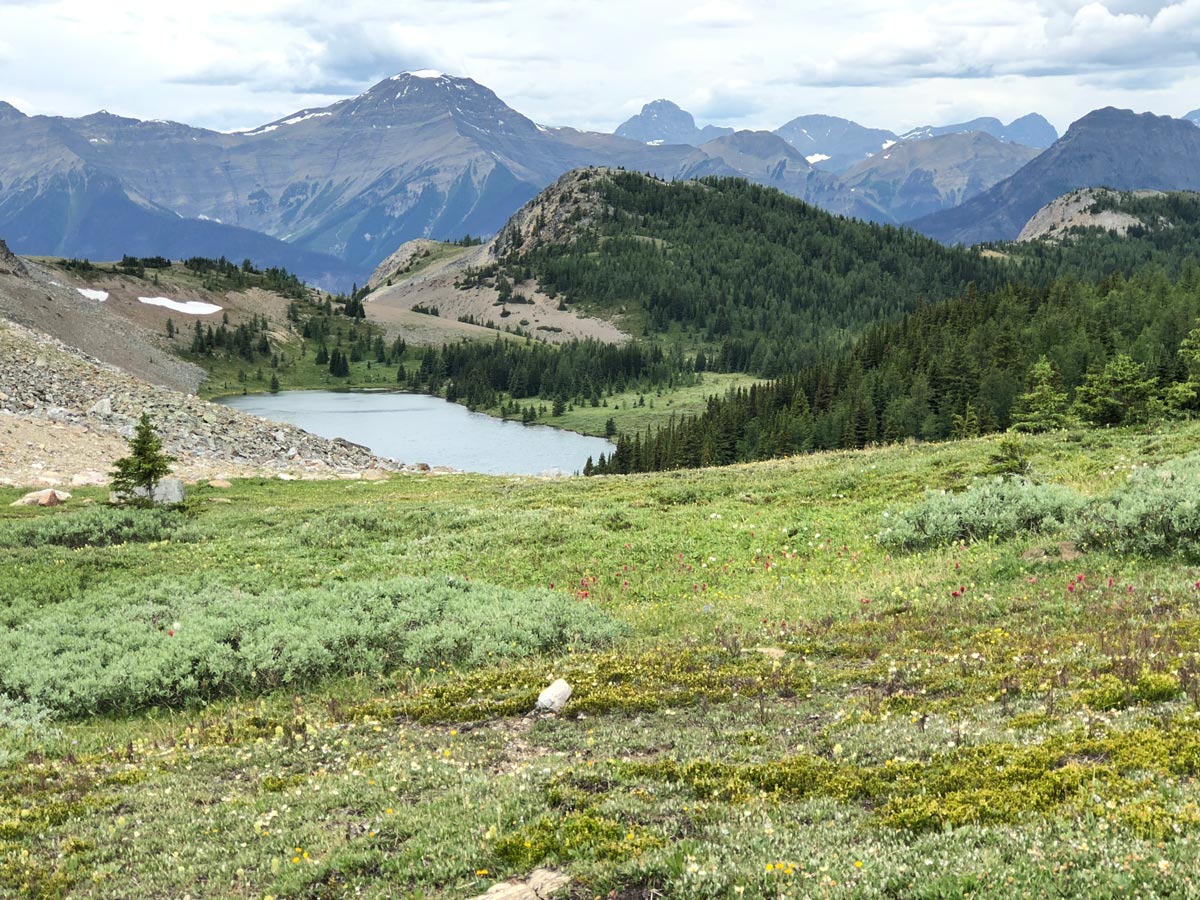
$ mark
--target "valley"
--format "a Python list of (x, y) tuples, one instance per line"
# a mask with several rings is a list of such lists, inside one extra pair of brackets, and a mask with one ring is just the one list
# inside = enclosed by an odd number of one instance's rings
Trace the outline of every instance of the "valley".
[[(819, 83), (824, 111), (849, 102), (838, 63), (811, 54), (754, 90), (731, 63), (704, 62), (728, 81), (697, 82), (687, 105), (606, 95), (612, 131), (538, 124), (479, 81), (433, 69), (438, 50), (387, 52), (397, 35), (423, 49), (445, 9), (327, 43), (293, 34), (237, 115), (295, 96), (295, 112), (229, 131), (101, 113), (65, 116), (0, 100), (0, 898), (18, 900), (484, 900), (1188, 898), (1200, 895), (1200, 113), (1176, 118), (1101, 106), (1060, 131), (1010, 92), (1015, 76), (969, 40), (971, 90), (889, 110), (875, 84), (857, 109), (931, 124), (891, 129), (766, 102)], [(941, 86), (948, 44), (932, 65), (901, 29), (847, 41), (884, 73), (906, 66)], [(740, 4), (711, 4), (680, 13), (665, 33), (738, 35), (748, 20)], [(520, 43), (525, 103), (555, 92), (536, 78), (546, 46), (497, 27), (487, 59)], [(170, 76), (191, 97), (242, 76), (223, 65)], [(586, 76), (618, 84), (617, 53)], [(5, 13), (11, 28), (42, 13), (34, 3)]]

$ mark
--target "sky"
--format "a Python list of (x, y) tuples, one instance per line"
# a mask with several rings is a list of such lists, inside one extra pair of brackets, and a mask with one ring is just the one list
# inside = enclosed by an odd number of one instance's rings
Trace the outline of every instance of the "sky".
[(822, 112), (897, 131), (991, 115), (1006, 121), (1032, 111), (1043, 113), (1061, 131), (1091, 109), (1109, 105), (1178, 116), (1200, 107), (1200, 0), (943, 0), (839, 0), (835, 3), (779, 0), (190, 0), (187, 4), (145, 0), (0, 0), (0, 97), (28, 114), (83, 115), (100, 109), (144, 119), (169, 119), (220, 130), (254, 127), (306, 107), (329, 105), (400, 71), (429, 68), (472, 78), (538, 123), (610, 131), (652, 99), (669, 98), (694, 114), (698, 123), (772, 129), (799, 115)]

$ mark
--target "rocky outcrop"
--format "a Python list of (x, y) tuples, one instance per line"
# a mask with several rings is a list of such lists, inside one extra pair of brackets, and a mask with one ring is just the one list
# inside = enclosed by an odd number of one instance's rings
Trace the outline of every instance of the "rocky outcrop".
[(529, 250), (539, 245), (552, 244), (574, 239), (598, 213), (605, 208), (595, 187), (600, 181), (611, 177), (615, 170), (603, 167), (590, 167), (567, 172), (517, 211), (489, 246), (490, 255), (495, 258), (502, 258), (514, 249)]
[(60, 505), (71, 498), (71, 494), (64, 491), (57, 491), (53, 489), (44, 489), (44, 490), (28, 493), (9, 505), (14, 507), (29, 506), (37, 506), (46, 507)]
[[(50, 436), (56, 428), (129, 438), (141, 413), (148, 413), (167, 450), (185, 465), (200, 460), (244, 472), (250, 468), (266, 471), (321, 474), (358, 473), (367, 469), (398, 470), (405, 468), (391, 460), (378, 458), (364, 448), (342, 440), (325, 439), (289, 425), (268, 422), (198, 398), (140, 381), (54, 340), (16, 324), (0, 321), (0, 416), (28, 419), (43, 423), (42, 432)], [(103, 469), (112, 461), (96, 459), (87, 468)]]
[[(1124, 236), (1130, 227), (1142, 224), (1139, 218), (1115, 209), (1096, 210), (1095, 205), (1102, 199), (1119, 199), (1123, 193), (1103, 188), (1087, 188), (1068, 193), (1054, 200), (1035, 213), (1023, 228), (1017, 238), (1018, 243), (1042, 238), (1060, 239), (1068, 235), (1073, 228), (1100, 228)], [(1124, 195), (1136, 198), (1156, 196), (1164, 196), (1164, 191), (1131, 191)]]
[(0, 275), (11, 275), (24, 277), (28, 274), (23, 262), (10, 251), (6, 243), (0, 239)]
[(379, 265), (371, 275), (367, 286), (373, 290), (382, 285), (395, 276), (403, 276), (405, 269), (418, 260), (422, 253), (432, 250), (440, 246), (439, 242), (428, 239), (421, 238), (405, 242)]

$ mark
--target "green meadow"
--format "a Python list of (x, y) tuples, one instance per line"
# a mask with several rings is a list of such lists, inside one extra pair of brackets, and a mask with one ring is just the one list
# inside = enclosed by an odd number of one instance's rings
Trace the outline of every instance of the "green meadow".
[[(842, 898), (1197, 897), (1200, 888), (1200, 424), (1076, 431), (822, 454), (721, 469), (586, 479), (406, 475), (381, 482), (240, 480), (227, 490), (197, 485), (179, 510), (110, 510), (102, 490), (82, 489), (60, 509), (9, 508), (18, 491), (0, 490), (0, 896), (18, 898), (464, 898), (543, 866), (568, 874), (567, 897)], [(539, 691), (561, 676), (575, 691), (560, 716), (532, 715)]]

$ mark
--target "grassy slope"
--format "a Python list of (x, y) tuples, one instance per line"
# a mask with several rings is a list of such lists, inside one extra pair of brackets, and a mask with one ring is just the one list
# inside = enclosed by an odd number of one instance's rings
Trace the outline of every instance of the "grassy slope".
[[(571, 481), (470, 477), (320, 483), (238, 482), (230, 492), (198, 488), (189, 501), (191, 539), (93, 549), (15, 548), (0, 565), (0, 596), (32, 618), (71, 595), (105, 602), (195, 578), (254, 595), (426, 574), (574, 594), (626, 624), (630, 634), (615, 652), (585, 652), (572, 648), (472, 672), (410, 667), (191, 708), (61, 724), (59, 732), (0, 732), (0, 895), (20, 897), (464, 897), (543, 862), (563, 866), (580, 882), (579, 897), (629, 888), (625, 896), (812, 896), (827, 897), (1194, 896), (1196, 889), (1200, 719), (1177, 687), (1160, 696), (1140, 686), (1145, 675), (1194, 668), (1200, 646), (1196, 567), (1095, 553), (1072, 561), (1023, 559), (1027, 547), (1055, 547), (1055, 538), (1016, 540), (889, 556), (873, 541), (884, 509), (916, 500), (923, 489), (960, 487), (985, 467), (992, 440), (820, 456), (687, 474)], [(1200, 445), (1200, 427), (1191, 424), (1154, 434), (1104, 432), (1031, 441), (1031, 459), (1043, 477), (1098, 495), (1122, 483), (1132, 466), (1167, 460)], [(568, 717), (532, 723), (518, 718), (547, 682), (561, 674), (577, 688)], [(12, 493), (0, 491), (0, 535), (27, 519), (65, 512), (9, 510)], [(1111, 707), (1096, 691), (1104, 674), (1129, 683), (1129, 697)], [(164, 613), (189, 628), (185, 590)]]

